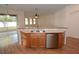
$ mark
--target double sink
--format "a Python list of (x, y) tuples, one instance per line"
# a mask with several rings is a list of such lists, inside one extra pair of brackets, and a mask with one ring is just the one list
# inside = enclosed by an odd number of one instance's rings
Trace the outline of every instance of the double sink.
[(31, 30), (31, 32), (36, 32), (34, 33), (38, 32), (40, 33), (45, 32), (45, 30), (41, 30), (37, 29), (35, 30)]

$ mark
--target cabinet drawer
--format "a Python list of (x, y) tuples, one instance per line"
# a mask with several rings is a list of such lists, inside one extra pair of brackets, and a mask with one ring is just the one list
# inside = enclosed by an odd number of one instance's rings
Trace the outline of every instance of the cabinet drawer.
[(45, 37), (47, 35), (44, 33), (39, 33), (38, 35), (41, 37)]
[(20, 39), (25, 40), (30, 39), (28, 38), (21, 37), (23, 38)]
[(30, 37), (30, 34), (21, 34), (21, 37), (26, 38)]
[(26, 38), (26, 39), (31, 37), (29, 36), (30, 37), (25, 36), (21, 36), (21, 38)]
[(31, 35), (38, 36), (45, 36), (47, 34), (43, 33), (31, 33)]

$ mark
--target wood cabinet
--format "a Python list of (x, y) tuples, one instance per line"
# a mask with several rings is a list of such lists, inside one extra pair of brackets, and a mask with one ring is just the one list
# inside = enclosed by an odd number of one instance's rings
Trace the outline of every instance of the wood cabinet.
[(30, 34), (31, 38), (30, 36), (31, 40), (31, 47), (36, 48), (38, 47), (39, 43), (38, 38), (38, 34), (32, 33)]
[(31, 47), (37, 48), (37, 47), (41, 48), (45, 48), (45, 39), (46, 41), (45, 37), (45, 33), (32, 33), (30, 34), (31, 38)]
[[(46, 41), (47, 37), (46, 39), (46, 33), (29, 33), (21, 32), (21, 40), (22, 46), (29, 48), (46, 48)], [(57, 47), (60, 48), (64, 45), (64, 33), (57, 33), (57, 40), (55, 41), (59, 41), (57, 43)], [(53, 34), (54, 34), (54, 33), (53, 32)]]
[(30, 37), (30, 33), (27, 33), (27, 34), (23, 32), (21, 32), (21, 43), (23, 47), (29, 47), (27, 48), (31, 47), (31, 42), (29, 41), (31, 41)]
[(45, 42), (46, 38), (45, 35), (46, 37), (45, 33), (27, 33), (21, 32), (21, 36), (22, 46), (29, 48), (31, 47), (34, 48), (45, 48)]
[(62, 48), (64, 44), (64, 33), (58, 33), (58, 48)]
[(44, 33), (40, 33), (39, 36), (38, 40), (39, 38), (39, 47), (41, 48), (45, 48), (46, 44), (46, 34)]

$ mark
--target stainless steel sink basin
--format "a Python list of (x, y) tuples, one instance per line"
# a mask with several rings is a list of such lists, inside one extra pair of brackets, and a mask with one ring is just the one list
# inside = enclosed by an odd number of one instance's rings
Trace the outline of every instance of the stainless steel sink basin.
[(38, 32), (40, 33), (45, 32), (45, 30), (37, 29), (33, 29), (35, 30), (31, 30), (31, 32), (36, 32), (34, 33)]

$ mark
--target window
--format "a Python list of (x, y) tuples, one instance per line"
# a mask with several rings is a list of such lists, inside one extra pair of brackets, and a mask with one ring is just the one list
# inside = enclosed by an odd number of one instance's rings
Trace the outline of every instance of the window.
[(25, 25), (36, 25), (36, 19), (29, 18), (25, 18)]
[(33, 19), (33, 24), (36, 24), (36, 19)]
[(25, 18), (25, 25), (28, 25), (28, 18)]
[(0, 14), (0, 31), (12, 30), (16, 29), (17, 25), (17, 19), (16, 15), (10, 15)]
[(30, 17), (29, 21), (30, 19), (30, 26), (32, 23), (32, 19)]

